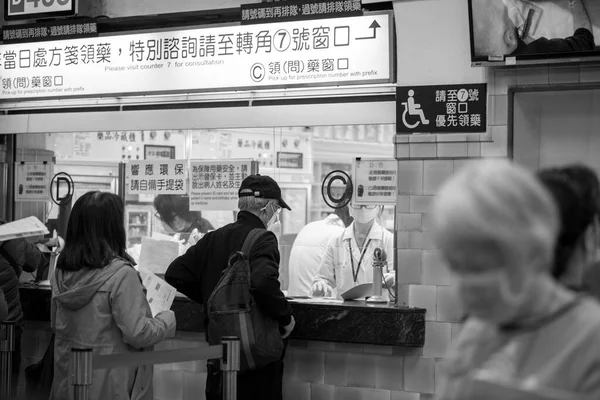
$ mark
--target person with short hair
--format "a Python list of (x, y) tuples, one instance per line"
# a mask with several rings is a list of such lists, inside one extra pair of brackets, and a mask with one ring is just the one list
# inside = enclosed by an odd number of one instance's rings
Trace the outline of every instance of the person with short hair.
[(555, 250), (552, 275), (568, 287), (576, 291), (587, 291), (600, 300), (599, 284), (595, 264), (598, 260), (598, 246), (600, 242), (599, 222), (600, 212), (600, 185), (596, 173), (586, 166), (579, 164), (572, 164), (565, 166), (541, 169), (538, 173), (538, 177), (546, 188), (552, 195), (560, 211), (561, 227)]
[[(255, 229), (268, 229), (277, 223), (281, 209), (291, 210), (281, 197), (281, 188), (271, 177), (260, 175), (251, 175), (244, 179), (238, 191), (238, 203), (239, 211), (237, 221), (206, 234), (183, 255), (174, 260), (168, 268), (165, 275), (166, 281), (192, 300), (205, 305), (216, 287), (233, 253), (241, 250), (249, 233)], [(247, 255), (251, 270), (251, 295), (263, 314), (279, 323), (281, 333), (284, 338), (288, 337), (295, 325), (290, 306), (280, 288), (279, 275), (280, 255), (276, 236), (271, 232), (267, 232), (260, 237)], [(277, 400), (282, 399), (283, 353), (281, 359), (258, 369), (239, 374), (237, 395), (240, 400), (251, 399)], [(218, 364), (209, 361), (206, 388), (206, 400), (222, 399), (221, 374)], [(208, 312), (204, 319), (205, 332), (208, 332)]]
[(526, 385), (529, 389), (548, 388), (600, 398), (600, 306), (593, 300), (570, 291), (551, 276), (555, 244), (560, 227), (558, 211), (553, 199), (532, 173), (506, 160), (484, 160), (469, 162), (443, 185), (435, 202), (433, 213), (434, 234), (442, 256), (449, 266), (458, 297), (469, 316), (458, 337), (453, 343), (442, 366), (440, 400), (468, 399), (471, 382), (476, 378)]
[[(106, 192), (92, 191), (86, 193), (75, 202), (68, 222), (65, 247), (58, 258), (55, 272), (51, 277), (52, 294), (51, 305), (51, 326), (55, 334), (54, 361), (54, 375), (51, 399), (61, 400), (70, 398), (70, 360), (72, 348), (83, 346), (92, 348), (95, 355), (151, 351), (155, 344), (175, 335), (176, 325), (174, 313), (169, 310), (161, 312), (153, 317), (141, 279), (126, 251), (126, 236), (124, 224), (124, 203), (119, 196)], [(114, 399), (153, 400), (153, 365), (94, 370), (89, 395), (89, 400)]]
[(214, 229), (211, 223), (203, 217), (201, 211), (190, 211), (189, 196), (185, 195), (157, 195), (154, 200), (154, 205), (156, 212), (155, 216), (162, 222), (166, 230), (170, 233), (179, 233), (182, 239), (187, 239), (194, 229), (197, 229), (200, 234), (204, 234)]

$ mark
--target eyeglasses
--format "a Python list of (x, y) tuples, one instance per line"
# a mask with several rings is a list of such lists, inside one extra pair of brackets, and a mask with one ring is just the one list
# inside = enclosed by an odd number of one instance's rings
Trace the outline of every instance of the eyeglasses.
[(358, 209), (363, 208), (371, 210), (376, 208), (378, 206), (376, 205), (360, 205), (350, 204), (350, 207), (353, 209)]

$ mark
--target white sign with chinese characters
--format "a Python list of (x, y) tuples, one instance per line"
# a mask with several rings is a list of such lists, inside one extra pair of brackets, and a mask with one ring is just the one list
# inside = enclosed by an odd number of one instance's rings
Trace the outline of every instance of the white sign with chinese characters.
[(16, 173), (15, 186), (15, 201), (50, 201), (50, 183), (53, 175), (52, 170), (52, 164), (46, 163), (24, 162), (15, 164)]
[(394, 159), (368, 159), (356, 158), (354, 162), (353, 187), (353, 203), (370, 205), (375, 204), (384, 204), (395, 205), (397, 200), (398, 184), (397, 180), (398, 172), (398, 162)]
[(158, 160), (154, 161), (132, 161), (127, 164), (126, 173), (127, 190), (129, 194), (186, 194), (188, 181), (188, 167), (187, 160)]
[(199, 211), (237, 210), (238, 206), (238, 191), (242, 182), (248, 175), (252, 174), (252, 160), (208, 160), (204, 161), (191, 161), (191, 171), (190, 210)]
[(311, 85), (391, 82), (393, 77), (392, 24), (391, 13), (367, 16), (274, 23), (258, 25), (234, 26), (89, 38), (37, 43), (0, 45), (0, 100), (33, 98), (175, 92), (266, 87), (287, 87)]

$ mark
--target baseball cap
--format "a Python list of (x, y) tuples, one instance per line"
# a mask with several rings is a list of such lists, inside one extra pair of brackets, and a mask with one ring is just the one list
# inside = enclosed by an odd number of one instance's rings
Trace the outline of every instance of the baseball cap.
[(258, 198), (277, 199), (280, 207), (285, 208), (291, 211), (291, 208), (285, 203), (281, 197), (281, 189), (275, 180), (268, 176), (256, 174), (257, 175), (251, 175), (245, 178), (242, 183), (238, 192), (238, 197), (245, 197), (252, 196)]

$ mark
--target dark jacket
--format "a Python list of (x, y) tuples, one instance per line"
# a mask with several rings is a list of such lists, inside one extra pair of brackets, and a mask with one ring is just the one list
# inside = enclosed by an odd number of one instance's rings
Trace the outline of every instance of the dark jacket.
[[(254, 228), (264, 228), (263, 222), (255, 215), (246, 211), (240, 211), (237, 221), (207, 234), (184, 254), (173, 261), (167, 270), (165, 276), (166, 281), (191, 299), (202, 304), (206, 303), (221, 277), (223, 270), (227, 268), (230, 255), (236, 251), (240, 251), (247, 236)], [(284, 327), (291, 322), (291, 308), (280, 288), (279, 277), (279, 268), (280, 256), (276, 236), (270, 232), (260, 238), (255, 244), (249, 255), (251, 271), (251, 292), (255, 300), (264, 313), (277, 321)], [(205, 328), (208, 321), (205, 316)]]
[[(4, 293), (5, 298), (8, 305), (8, 316), (7, 321), (14, 322), (18, 325), (22, 325), (23, 315), (19, 293), (19, 278), (22, 271), (33, 272), (39, 267), (44, 267), (48, 260), (38, 248), (24, 239), (15, 239), (1, 243), (2, 249), (13, 259), (10, 263), (0, 252), (0, 287)], [(16, 265), (11, 265), (13, 261)]]
[(573, 36), (563, 39), (553, 39), (541, 38), (527, 44), (521, 41), (517, 49), (513, 54), (540, 54), (551, 53), (572, 52), (589, 51), (594, 50), (595, 46), (594, 36), (587, 28), (580, 28), (575, 31)]
[(2, 322), (7, 318), (8, 314), (8, 307), (2, 289), (0, 289), (0, 322)]

